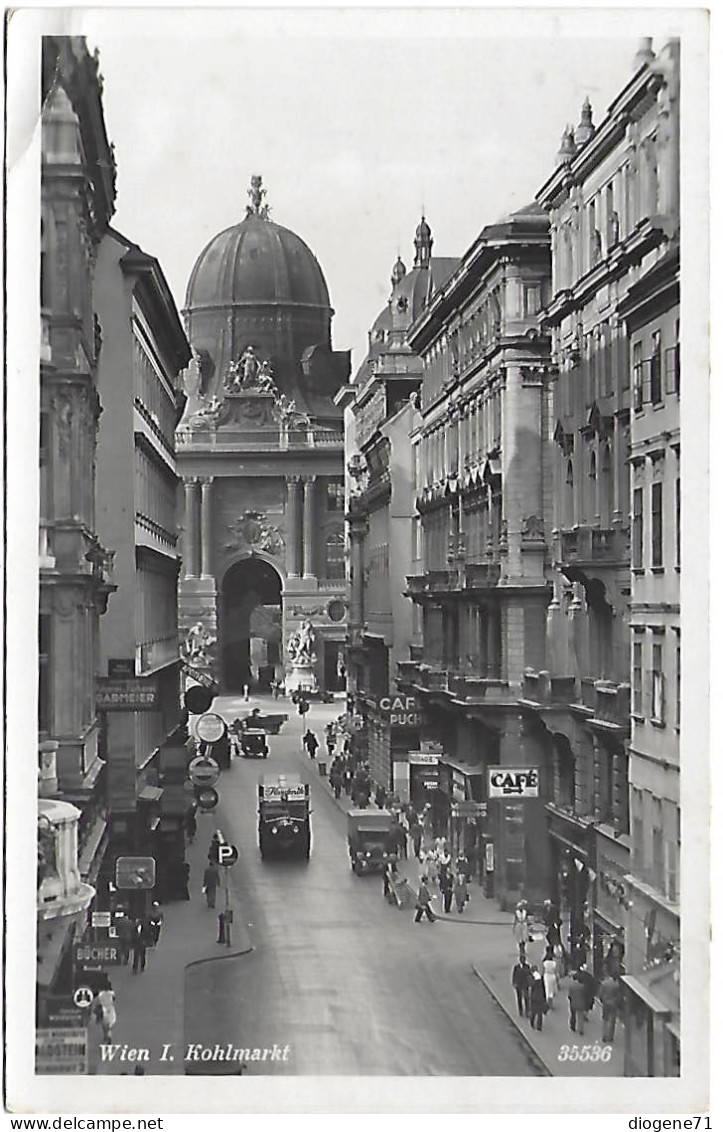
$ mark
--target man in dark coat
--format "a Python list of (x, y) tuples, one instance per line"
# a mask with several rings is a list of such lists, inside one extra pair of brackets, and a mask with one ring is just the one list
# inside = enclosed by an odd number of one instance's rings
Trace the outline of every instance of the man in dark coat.
[(146, 966), (146, 953), (150, 940), (150, 936), (149, 927), (144, 917), (138, 917), (134, 923), (132, 943), (133, 963), (132, 971), (134, 975), (140, 971), (144, 971)]
[(512, 984), (517, 998), (518, 1012), (520, 1017), (525, 1017), (529, 1015), (529, 997), (531, 974), (531, 970), (526, 960), (521, 957), (512, 969)]
[(218, 866), (215, 861), (210, 861), (204, 872), (203, 879), (203, 886), (206, 897), (206, 903), (208, 908), (215, 908), (216, 893), (220, 882), (220, 874)]
[(602, 1039), (603, 1043), (612, 1043), (614, 1039), (615, 1028), (622, 1004), (622, 989), (619, 981), (607, 973), (599, 986), (599, 995), (602, 1007)]
[(578, 970), (578, 976), (580, 981), (585, 988), (587, 996), (587, 1002), (586, 1011), (592, 1010), (597, 992), (597, 981), (592, 973), (587, 967), (586, 963), (582, 963)]
[(543, 979), (536, 966), (531, 967), (531, 974), (529, 996), (529, 1012), (530, 1024), (533, 1029), (542, 1030), (542, 1022), (543, 1016), (546, 1010), (547, 1002)]
[(453, 895), (453, 878), (451, 874), (449, 866), (443, 863), (439, 865), (438, 874), (438, 883), (443, 899), (443, 906), (445, 914), (449, 913), (451, 910)]
[(315, 759), (318, 746), (318, 740), (314, 732), (308, 729), (303, 738), (303, 744), (310, 759)]
[(414, 855), (418, 860), (421, 856), (421, 851), (423, 832), (423, 827), (416, 815), (410, 820), (410, 835), (412, 839)]
[(580, 972), (575, 972), (572, 978), (568, 992), (569, 1008), (569, 1026), (571, 1031), (583, 1035), (587, 1018), (589, 995), (586, 987), (580, 977)]

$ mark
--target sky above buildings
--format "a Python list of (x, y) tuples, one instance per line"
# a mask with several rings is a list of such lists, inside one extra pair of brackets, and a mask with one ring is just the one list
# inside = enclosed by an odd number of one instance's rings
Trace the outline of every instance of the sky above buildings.
[(388, 298), (390, 272), (398, 251), (411, 267), (414, 231), (424, 207), (439, 255), (461, 255), (484, 225), (529, 202), (551, 172), (563, 127), (577, 122), (583, 97), (590, 96), (596, 122), (631, 74), (638, 37), (647, 31), (644, 13), (544, 15), (540, 12), (493, 13), (485, 10), (231, 10), (142, 12), (103, 10), (84, 12), (81, 29), (100, 53), (107, 131), (115, 145), (118, 170), (116, 228), (159, 259), (180, 309), (184, 304), (186, 283), (198, 253), (218, 231), (243, 219), (251, 173), (262, 173), (273, 220), (296, 231), (314, 251), (325, 273), (336, 315), (332, 330), (336, 349), (353, 348), (353, 371), (363, 359), (367, 330)]

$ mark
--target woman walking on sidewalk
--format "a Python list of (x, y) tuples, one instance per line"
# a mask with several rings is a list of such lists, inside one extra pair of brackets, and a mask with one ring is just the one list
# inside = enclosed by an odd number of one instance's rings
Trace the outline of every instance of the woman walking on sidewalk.
[(220, 882), (220, 875), (218, 865), (213, 861), (209, 863), (204, 872), (203, 881), (203, 891), (206, 897), (206, 903), (208, 908), (215, 908), (216, 892)]
[(117, 1020), (117, 1016), (115, 1006), (115, 994), (112, 988), (110, 981), (108, 981), (106, 986), (99, 992), (96, 998), (96, 1015), (101, 1025), (103, 1033), (103, 1038), (106, 1043), (110, 1041), (113, 1028)]
[(469, 898), (467, 879), (463, 871), (459, 871), (456, 875), (454, 883), (454, 896), (458, 914), (462, 913)]
[(542, 974), (548, 1008), (552, 1006), (553, 999), (558, 987), (557, 974), (557, 965), (552, 947), (548, 946), (546, 950), (542, 964)]

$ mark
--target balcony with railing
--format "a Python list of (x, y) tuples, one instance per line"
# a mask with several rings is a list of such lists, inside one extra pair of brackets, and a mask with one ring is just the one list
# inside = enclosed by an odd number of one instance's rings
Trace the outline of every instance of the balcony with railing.
[(594, 565), (598, 566), (623, 564), (629, 560), (629, 540), (626, 532), (619, 528), (599, 528), (588, 526), (579, 526), (574, 528), (561, 530), (561, 552), (563, 561), (579, 565)]
[(176, 431), (176, 444), (178, 453), (214, 450), (249, 451), (292, 451), (336, 447), (343, 449), (344, 435), (342, 431), (328, 430), (311, 427), (307, 428), (277, 429), (260, 427), (243, 429), (183, 428)]
[(594, 682), (595, 702), (595, 713), (592, 723), (602, 729), (629, 732), (630, 726), (631, 694), (630, 685), (607, 680), (599, 680)]
[(464, 584), (466, 589), (477, 590), (488, 589), (494, 587), (498, 584), (500, 576), (500, 564), (485, 559), (478, 561), (468, 561), (464, 568)]
[(578, 697), (575, 678), (571, 676), (555, 676), (544, 670), (538, 671), (529, 668), (523, 673), (522, 686), (522, 699), (543, 706), (563, 705), (576, 702)]

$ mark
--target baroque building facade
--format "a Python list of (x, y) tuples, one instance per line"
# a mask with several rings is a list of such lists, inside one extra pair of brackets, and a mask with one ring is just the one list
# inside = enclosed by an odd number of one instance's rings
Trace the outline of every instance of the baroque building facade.
[(260, 177), (253, 177), (245, 219), (217, 235), (202, 252), (189, 278), (184, 316), (194, 356), (185, 379), (189, 402), (177, 432), (177, 463), (183, 482), (183, 564), (179, 600), (179, 620), (188, 662), (211, 671), (227, 691), (284, 680), (289, 690), (294, 686), (293, 644), (302, 625), (312, 625), (314, 665), (307, 690), (327, 693), (343, 686), (343, 653), (346, 615), (343, 419), (333, 397), (349, 376), (349, 353), (331, 349), (332, 310), (325, 278), (313, 253), (296, 234), (271, 220)]
[(592, 946), (596, 970), (627, 971), (626, 1073), (645, 1073), (674, 1062), (674, 1025), (664, 1036), (667, 1056), (650, 1054), (653, 1033), (675, 1018), (670, 1001), (658, 1002), (648, 986), (651, 967), (667, 953), (669, 987), (675, 987), (677, 946), (676, 917), (679, 829), (677, 798), (678, 749), (675, 708), (665, 709), (665, 687), (677, 684), (679, 467), (676, 245), (678, 173), (677, 46), (668, 43), (656, 57), (644, 39), (635, 58), (633, 75), (596, 128), (586, 100), (578, 129), (564, 131), (556, 169), (536, 197), (550, 214), (553, 255), (553, 296), (544, 318), (553, 338), (552, 427), (554, 500), (553, 597), (548, 610), (547, 670), (525, 674), (522, 708), (540, 722), (540, 756), (552, 759), (552, 795), (547, 807), (558, 893), (569, 913), (572, 937), (586, 950)]
[(418, 399), (423, 364), (407, 343), (407, 330), (459, 261), (433, 255), (433, 236), (424, 216), (415, 232), (415, 261), (409, 272), (399, 256), (392, 269), (390, 298), (370, 329), (368, 351), (352, 382), (336, 398), (351, 409), (351, 427), (347, 435), (348, 468), (351, 484), (347, 516), (350, 551), (350, 607), (347, 640), (347, 689), (351, 706), (363, 722), (357, 738), (369, 763), (373, 781), (408, 801), (412, 787), (409, 751), (420, 745), (419, 717), (415, 698), (397, 687), (397, 665), (422, 638), (419, 610), (405, 597), (406, 579), (413, 567), (415, 525), (414, 490), (411, 473), (411, 437), (420, 422)]
[(422, 616), (422, 649), (399, 665), (399, 684), (416, 695), (422, 715), (422, 743), (439, 752), (436, 767), (425, 770), (436, 826), (451, 835), (453, 845), (485, 860), (488, 888), (506, 908), (520, 898), (543, 895), (547, 878), (547, 848), (542, 797), (536, 783), (533, 798), (488, 799), (487, 783), (490, 767), (539, 772), (517, 705), (524, 668), (540, 663), (544, 656), (550, 500), (544, 473), (543, 440), (547, 429), (545, 383), (549, 362), (549, 337), (539, 329), (540, 314), (549, 297), (550, 259), (548, 219), (539, 207), (532, 205), (481, 231), (451, 276), (411, 325), (407, 342), (424, 362), (419, 425), (413, 437), (412, 463), (417, 513), (413, 537), (419, 564), (407, 579), (407, 590)]
[(135, 678), (143, 701), (141, 710), (105, 711), (103, 717), (107, 770), (107, 802), (111, 825), (110, 849), (103, 870), (112, 881), (117, 855), (153, 855), (161, 872), (166, 854), (163, 791), (157, 786), (159, 750), (181, 721), (181, 691), (178, 625), (178, 577), (180, 564), (177, 527), (178, 478), (175, 459), (175, 429), (184, 406), (178, 375), (189, 365), (190, 348), (159, 262), (112, 228), (100, 244), (94, 280), (94, 302), (102, 337), (97, 383), (104, 410), (99, 426), (97, 464), (97, 523), (101, 539), (113, 552), (117, 591), (101, 626), (99, 668), (104, 678)]
[(93, 896), (107, 837), (104, 799), (105, 775), (95, 697), (100, 618), (114, 589), (111, 554), (98, 538), (95, 504), (95, 466), (100, 405), (97, 380), (99, 337), (94, 319), (92, 286), (98, 248), (115, 208), (115, 164), (104, 121), (97, 56), (90, 55), (83, 37), (44, 37), (42, 57), (40, 447), (39, 554), (39, 664), (38, 709), (40, 795), (39, 855), (45, 843), (47, 863), (39, 870), (38, 1001), (70, 979), (70, 944)]

